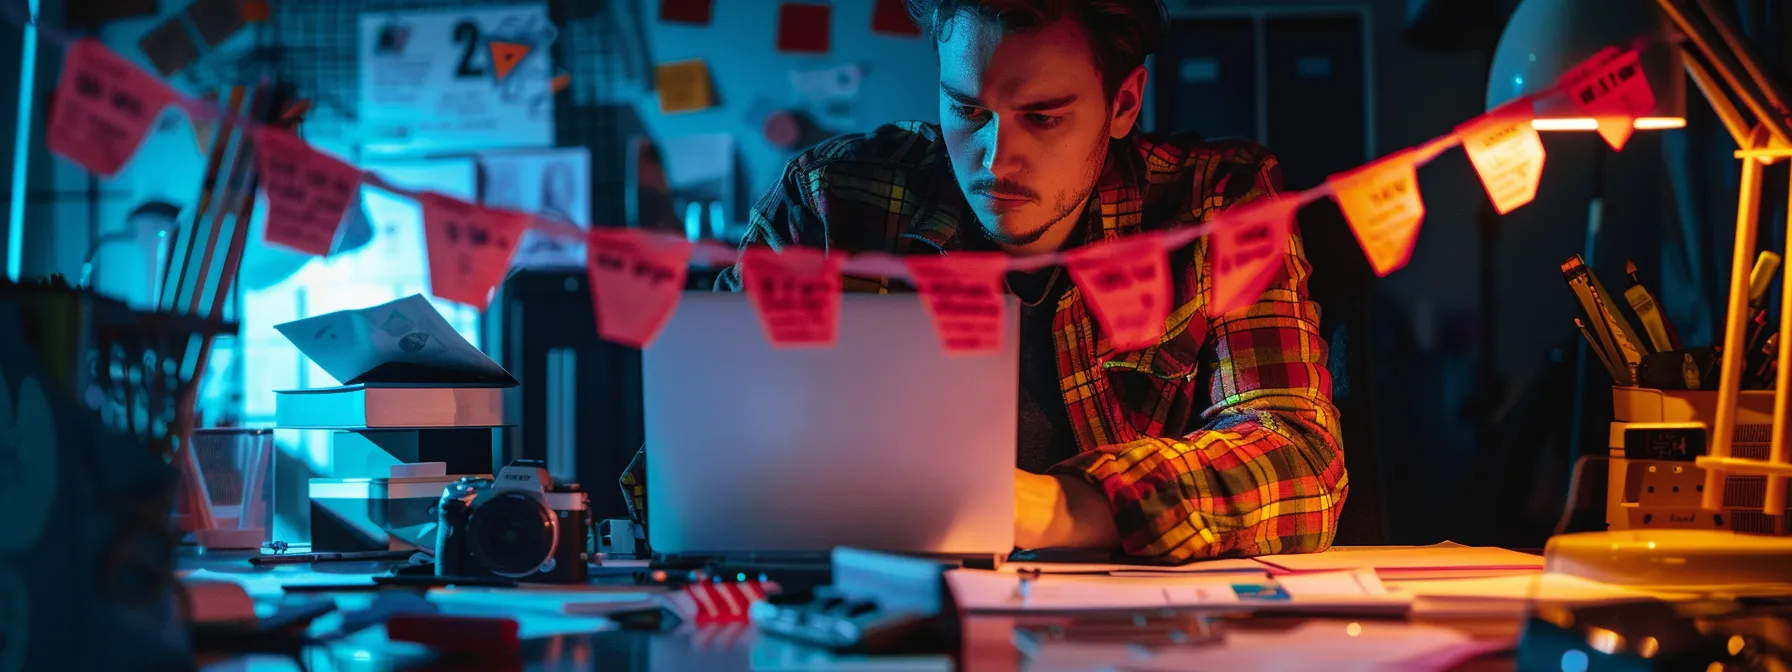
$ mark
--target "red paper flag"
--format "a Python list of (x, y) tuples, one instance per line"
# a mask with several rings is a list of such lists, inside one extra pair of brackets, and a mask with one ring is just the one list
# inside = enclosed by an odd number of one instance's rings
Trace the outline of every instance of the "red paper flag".
[(918, 36), (922, 33), (910, 17), (904, 0), (877, 0), (873, 12), (872, 30), (876, 33), (903, 36)]
[(288, 133), (267, 128), (258, 128), (254, 130), (258, 168), (268, 206), (264, 237), (267, 241), (314, 255), (326, 256), (330, 253), (345, 214), (358, 192), (360, 171), (354, 167), (311, 148), (302, 140)]
[(1409, 155), (1394, 155), (1350, 172), (1327, 178), (1333, 189), (1334, 197), (1378, 276), (1385, 276), (1401, 268), (1408, 263), (1426, 210), (1418, 189), (1414, 164)]
[(636, 230), (596, 227), (588, 232), (587, 267), (599, 335), (606, 340), (636, 348), (645, 348), (657, 335), (676, 307), (686, 276), (693, 245), (689, 241), (660, 236), (645, 235)]
[(799, 53), (828, 53), (830, 45), (831, 7), (825, 4), (795, 3), (786, 2), (779, 7), (777, 45), (779, 51)]
[(741, 272), (751, 301), (772, 344), (778, 347), (804, 347), (831, 346), (837, 342), (842, 286), (840, 275), (841, 259), (810, 248), (792, 248), (780, 253), (764, 247), (749, 247), (741, 252)]
[(1531, 124), (1530, 101), (1517, 105), (1507, 105), (1459, 126), (1456, 132), (1499, 214), (1506, 214), (1535, 199), (1546, 155), (1538, 134)]
[(1209, 238), (1209, 251), (1213, 272), (1213, 295), (1208, 314), (1217, 317), (1254, 304), (1273, 280), (1282, 272), (1295, 214), (1301, 205), (1296, 199), (1279, 199), (1272, 201), (1247, 204), (1240, 208), (1223, 213), (1217, 221), (1219, 226)]
[(1006, 255), (999, 253), (958, 252), (948, 256), (912, 256), (904, 258), (904, 263), (913, 276), (923, 302), (931, 316), (944, 348), (949, 354), (971, 354), (999, 351), (1003, 341), (1005, 305), (1002, 280), (1006, 269)]
[(110, 51), (98, 41), (90, 38), (80, 40), (68, 51), (53, 102), (46, 132), (48, 149), (77, 163), (99, 176), (112, 177), (130, 160), (165, 107), (175, 100), (175, 95), (156, 78)]
[(430, 270), (431, 291), (435, 296), (465, 304), (481, 310), (486, 307), (490, 293), (506, 275), (522, 234), (529, 228), (532, 217), (526, 214), (474, 205), (435, 193), (425, 193), (421, 200)]
[(1621, 150), (1632, 134), (1634, 118), (1648, 115), (1655, 108), (1655, 99), (1636, 50), (1628, 48), (1607, 47), (1561, 77), (1561, 82), (1570, 100), (1580, 109), (1596, 120), (1600, 135), (1616, 150)]
[(1098, 322), (1107, 333), (1112, 348), (1117, 351), (1137, 350), (1154, 345), (1161, 339), (1171, 306), (1170, 289), (1165, 252), (1156, 237), (1144, 237), (1079, 249), (1067, 254), (1067, 265), (1073, 280), (1082, 291)]

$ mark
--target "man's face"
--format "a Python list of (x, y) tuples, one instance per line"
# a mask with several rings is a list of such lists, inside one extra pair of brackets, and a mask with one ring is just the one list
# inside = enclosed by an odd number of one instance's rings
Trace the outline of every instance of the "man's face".
[(940, 120), (957, 180), (987, 234), (998, 243), (1022, 249), (1054, 231), (1063, 235), (1092, 191), (1104, 162), (1114, 120), (1085, 31), (1072, 21), (1060, 21), (1037, 31), (1005, 34), (999, 25), (962, 13), (942, 26), (945, 39), (939, 46), (940, 78)]

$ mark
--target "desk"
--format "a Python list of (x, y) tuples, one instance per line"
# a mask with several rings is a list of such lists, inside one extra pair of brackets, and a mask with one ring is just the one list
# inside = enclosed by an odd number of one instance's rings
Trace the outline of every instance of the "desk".
[[(841, 670), (1024, 670), (1034, 672), (1102, 669), (1100, 665), (1030, 661), (1015, 645), (1016, 628), (1068, 624), (1072, 619), (1061, 616), (971, 616), (962, 621), (963, 639), (956, 668), (951, 656), (915, 657), (873, 666), (870, 659), (831, 659), (799, 645), (775, 637), (759, 636), (748, 623), (700, 627), (687, 626), (668, 632), (617, 630), (560, 634), (524, 640), (522, 666), (510, 669), (545, 670), (716, 671)], [(360, 672), (378, 670), (498, 669), (483, 664), (472, 668), (432, 664), (424, 650), (389, 642), (377, 627), (330, 645), (311, 648), (300, 655), (311, 672)], [(1492, 644), (1517, 642), (1523, 628), (1523, 618), (1516, 615), (1486, 618), (1385, 620), (1375, 621), (1396, 628), (1400, 623), (1451, 628)], [(1215, 631), (1229, 633), (1278, 631), (1333, 621), (1342, 632), (1351, 620), (1239, 614), (1216, 617)], [(298, 670), (290, 658), (259, 656), (244, 658), (211, 656), (203, 660), (206, 670)], [(346, 610), (372, 602), (372, 592), (353, 591), (340, 593), (294, 593), (283, 598), (264, 592), (257, 601), (271, 607), (277, 600), (335, 599)], [(293, 567), (280, 568), (282, 573), (349, 578), (382, 572), (374, 563), (319, 565), (319, 571)], [(182, 558), (182, 568), (217, 571), (221, 568), (250, 576), (243, 555)], [(1509, 652), (1484, 655), (1452, 669), (1487, 670), (1514, 669), (1514, 657)], [(558, 617), (514, 612), (526, 632), (553, 628)], [(330, 624), (328, 616), (317, 623), (320, 628)]]

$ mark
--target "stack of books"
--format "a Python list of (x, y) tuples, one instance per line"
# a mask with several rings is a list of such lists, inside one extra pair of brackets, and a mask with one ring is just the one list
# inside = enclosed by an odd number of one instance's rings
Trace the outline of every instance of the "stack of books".
[(422, 295), (415, 295), (370, 308), (335, 312), (275, 326), (278, 331), (342, 386), (276, 391), (276, 428), (331, 431), (330, 478), (312, 478), (308, 490), (312, 547), (317, 551), (401, 550), (434, 542), (425, 534), (403, 533), (433, 527), (434, 518), (428, 512), (443, 488), (461, 476), (494, 474), (502, 457), (495, 430), (505, 426), (504, 396), (518, 384), (514, 377), (459, 335)]

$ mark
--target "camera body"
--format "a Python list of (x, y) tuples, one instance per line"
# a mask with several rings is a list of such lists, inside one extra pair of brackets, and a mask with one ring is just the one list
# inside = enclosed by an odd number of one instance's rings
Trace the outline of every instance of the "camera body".
[(501, 469), (495, 478), (468, 476), (445, 488), (438, 504), (438, 529), (436, 541), (436, 575), (441, 576), (499, 578), (538, 583), (582, 583), (588, 578), (591, 534), (587, 494), (576, 484), (555, 484), (541, 461), (520, 459)]

